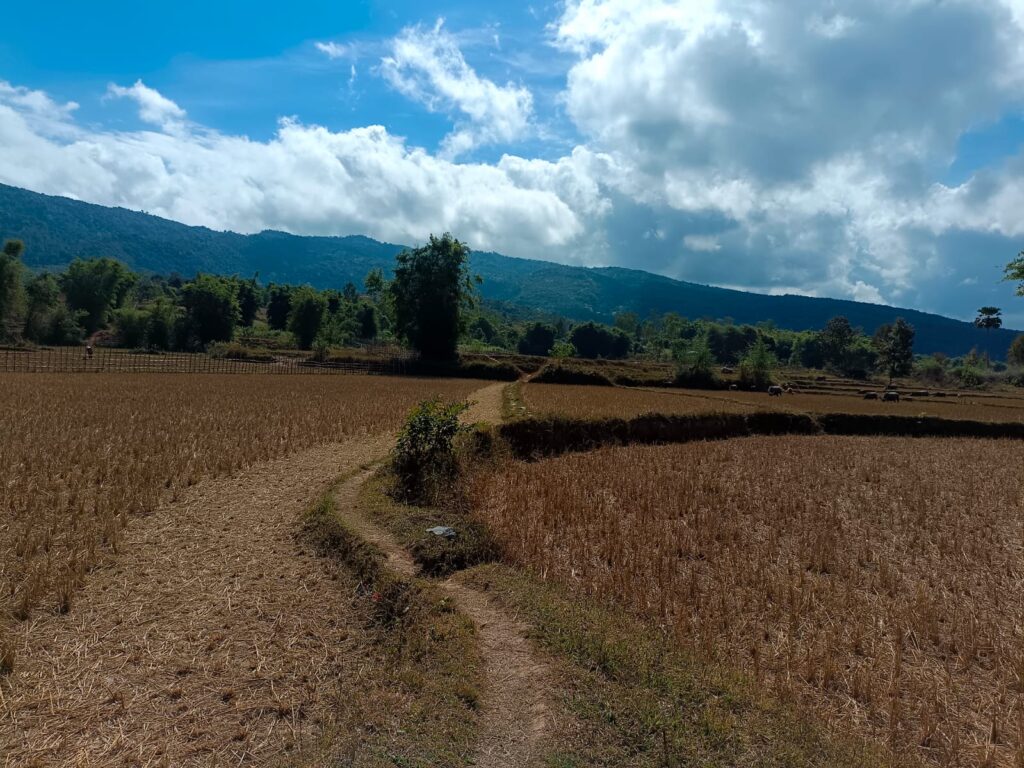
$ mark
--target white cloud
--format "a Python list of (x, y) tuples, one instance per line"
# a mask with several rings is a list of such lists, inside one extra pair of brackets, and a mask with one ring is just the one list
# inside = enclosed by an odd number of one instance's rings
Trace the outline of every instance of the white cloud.
[[(758, 289), (949, 307), (1000, 288), (998, 266), (1019, 251), (1024, 229), (1024, 155), (995, 163), (958, 186), (940, 184), (964, 133), (1024, 108), (1024, 0), (836, 0), (825, 5), (816, 0), (568, 0), (551, 31), (555, 66), (570, 62), (560, 104), (581, 138), (550, 160), (504, 155), (496, 164), (456, 163), (452, 159), (482, 146), (542, 138), (532, 92), (520, 83), (499, 84), (473, 68), (445, 26), (407, 28), (392, 42), (377, 71), (390, 86), (430, 110), (451, 115), (454, 125), (437, 155), (411, 145), (378, 126), (336, 132), (295, 121), (284, 122), (268, 142), (223, 135), (188, 122), (184, 110), (140, 82), (110, 92), (137, 101), (143, 119), (165, 131), (116, 133), (77, 124), (72, 103), (62, 105), (47, 94), (0, 83), (0, 179), (37, 190), (147, 210), (184, 221), (249, 232), (269, 227), (310, 234), (362, 233), (398, 242), (416, 242), (432, 231), (453, 230), (476, 246), (521, 255), (648, 268), (686, 279)], [(350, 59), (350, 87), (356, 75), (352, 46), (324, 42), (316, 45), (324, 55)], [(515, 39), (501, 41), (515, 61)]]
[(321, 52), (331, 59), (335, 59), (346, 58), (352, 55), (352, 51), (349, 46), (331, 41), (323, 42), (318, 41), (313, 45)]
[[(933, 183), (955, 154), (958, 139), (971, 128), (1024, 106), (1024, 35), (1016, 22), (1022, 10), (993, 1), (839, 0), (824, 13), (818, 0), (777, 3), (754, 0), (569, 0), (551, 32), (556, 45), (576, 56), (567, 78), (565, 106), (593, 150), (613, 157), (619, 172), (605, 182), (635, 202), (676, 211), (681, 220), (717, 221), (734, 234), (718, 240), (729, 259), (686, 259), (685, 268), (718, 283), (746, 274), (753, 286), (798, 285), (872, 301), (897, 298), (949, 270), (949, 256), (927, 240), (963, 228), (1007, 236), (1023, 234), (1024, 165), (950, 189)], [(971, 269), (967, 257), (955, 267)]]
[(131, 87), (124, 87), (111, 83), (107, 88), (107, 98), (127, 98), (136, 102), (139, 108), (139, 116), (143, 121), (158, 126), (167, 131), (177, 131), (181, 129), (187, 113), (175, 103), (161, 94), (156, 90), (146, 86), (140, 78)]
[[(66, 113), (58, 136), (40, 133), (30, 120), (43, 102), (5, 84), (0, 87), (0, 181), (38, 191), (137, 209), (190, 224), (250, 233), (270, 228), (305, 234), (362, 233), (391, 242), (419, 242), (431, 232), (451, 230), (475, 247), (531, 255), (567, 245), (584, 232), (581, 215), (555, 192), (524, 178), (529, 174), (481, 164), (456, 164), (410, 146), (378, 125), (341, 132), (285, 120), (272, 139), (262, 142), (182, 123), (174, 133), (96, 131), (75, 124)], [(149, 119), (167, 122), (185, 114), (154, 91), (141, 87), (127, 90), (164, 109), (149, 113)], [(534, 182), (544, 168), (535, 167)], [(548, 170), (557, 176), (557, 164)]]
[(851, 294), (855, 300), (868, 303), (883, 304), (884, 300), (879, 290), (874, 286), (858, 280), (852, 287)]
[(454, 157), (485, 144), (516, 141), (529, 133), (533, 106), (532, 94), (527, 88), (511, 83), (501, 86), (479, 75), (466, 61), (455, 38), (444, 30), (440, 19), (433, 28), (409, 27), (392, 41), (391, 53), (381, 60), (380, 73), (395, 89), (433, 111), (454, 111), (461, 114), (454, 131), (446, 138), (443, 149), (447, 156)]

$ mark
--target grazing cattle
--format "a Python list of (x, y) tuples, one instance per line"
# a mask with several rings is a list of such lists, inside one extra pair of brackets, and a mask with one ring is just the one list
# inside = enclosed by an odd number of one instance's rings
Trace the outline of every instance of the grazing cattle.
[(874, 392), (866, 392), (863, 396), (865, 400), (878, 400), (878, 393)]
[(900, 396), (899, 392), (893, 391), (886, 391), (883, 395), (883, 402), (900, 402)]
[(732, 384), (728, 387), (730, 391), (738, 391), (740, 387), (736, 384)]
[(783, 393), (783, 389), (781, 386), (773, 385), (768, 388), (768, 392), (769, 396), (781, 396)]

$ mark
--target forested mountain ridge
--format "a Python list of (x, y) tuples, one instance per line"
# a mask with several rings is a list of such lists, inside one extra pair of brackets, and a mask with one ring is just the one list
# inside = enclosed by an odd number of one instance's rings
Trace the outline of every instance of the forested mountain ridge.
[[(140, 212), (111, 208), (0, 185), (0, 238), (18, 238), (26, 243), (25, 262), (32, 269), (63, 268), (76, 257), (111, 256), (137, 270), (188, 276), (201, 272), (249, 276), (258, 272), (262, 282), (308, 283), (319, 288), (339, 287), (350, 281), (357, 283), (376, 266), (390, 272), (396, 255), (405, 247), (360, 236), (332, 237), (297, 236), (271, 230), (248, 236), (189, 226)], [(692, 318), (731, 318), (738, 323), (772, 322), (779, 327), (796, 330), (821, 328), (832, 316), (843, 315), (868, 333), (899, 316), (916, 326), (916, 352), (961, 355), (975, 347), (1001, 360), (1018, 332), (1005, 329), (983, 332), (969, 323), (919, 311), (836, 299), (766, 295), (689, 283), (637, 270), (618, 268), (587, 268), (478, 252), (472, 255), (472, 269), (483, 277), (481, 292), (484, 299), (578, 320), (610, 321), (615, 312), (632, 311), (643, 317), (671, 312)]]

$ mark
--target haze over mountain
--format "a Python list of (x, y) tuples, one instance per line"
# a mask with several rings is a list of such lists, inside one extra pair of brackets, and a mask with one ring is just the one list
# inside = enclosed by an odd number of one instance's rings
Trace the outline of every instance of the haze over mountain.
[[(246, 276), (258, 272), (264, 282), (309, 283), (319, 288), (339, 288), (349, 281), (357, 283), (375, 266), (389, 271), (402, 247), (361, 236), (335, 237), (298, 236), (273, 231), (244, 235), (185, 225), (148, 214), (100, 206), (0, 185), (0, 238), (15, 237), (26, 241), (26, 264), (36, 269), (60, 269), (76, 257), (114, 256), (137, 270), (190, 276), (199, 271)], [(688, 317), (732, 318), (739, 323), (773, 322), (780, 327), (798, 330), (822, 327), (831, 316), (844, 315), (868, 332), (900, 315), (917, 328), (917, 352), (961, 355), (975, 347), (1003, 360), (1016, 331), (981, 331), (969, 323), (907, 309), (835, 299), (757, 294), (682, 282), (638, 270), (578, 267), (509, 257), (489, 252), (474, 252), (472, 267), (484, 279), (481, 289), (484, 299), (579, 320), (610, 321), (615, 312), (632, 311), (643, 317), (672, 311)]]

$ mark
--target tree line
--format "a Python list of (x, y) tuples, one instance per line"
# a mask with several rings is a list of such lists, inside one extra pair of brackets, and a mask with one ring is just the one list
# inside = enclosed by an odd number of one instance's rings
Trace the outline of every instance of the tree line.
[[(19, 240), (8, 240), (0, 252), (0, 341), (57, 345), (76, 344), (99, 334), (109, 342), (132, 348), (197, 351), (218, 343), (241, 341), (259, 345), (321, 350), (372, 341), (404, 343), (428, 359), (454, 359), (459, 348), (542, 356), (620, 359), (635, 357), (675, 363), (681, 373), (697, 381), (718, 366), (738, 366), (756, 380), (767, 366), (784, 365), (829, 370), (860, 379), (878, 371), (893, 377), (907, 374), (914, 365), (914, 329), (900, 318), (867, 334), (843, 317), (832, 318), (822, 330), (794, 331), (776, 328), (773, 324), (737, 325), (729, 320), (689, 319), (673, 312), (642, 320), (633, 312), (618, 312), (610, 325), (594, 322), (572, 323), (563, 318), (520, 320), (512, 310), (481, 306), (476, 290), (479, 279), (469, 272), (469, 247), (447, 233), (397, 255), (392, 280), (377, 268), (364, 277), (362, 288), (350, 283), (338, 289), (318, 290), (308, 285), (262, 284), (259, 279), (200, 274), (187, 281), (180, 276), (139, 275), (112, 258), (75, 260), (62, 272), (29, 274), (20, 261), (25, 248)], [(937, 377), (939, 369), (984, 368), (989, 362), (969, 355), (959, 362), (937, 356), (917, 364)], [(999, 308), (982, 307), (975, 323), (981, 328), (998, 328), (1002, 324)], [(1010, 362), (1024, 366), (1024, 340), (1020, 338), (1009, 352)]]

